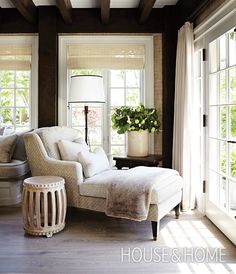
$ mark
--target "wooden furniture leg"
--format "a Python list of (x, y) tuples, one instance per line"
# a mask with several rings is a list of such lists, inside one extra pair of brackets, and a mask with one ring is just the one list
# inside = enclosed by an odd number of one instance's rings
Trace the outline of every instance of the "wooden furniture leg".
[(153, 239), (155, 242), (157, 240), (157, 236), (159, 233), (159, 231), (160, 221), (157, 222), (155, 221), (150, 222), (152, 223), (152, 227)]
[(180, 204), (179, 204), (177, 205), (176, 205), (174, 209), (175, 209), (175, 213), (176, 219), (179, 219), (180, 211)]

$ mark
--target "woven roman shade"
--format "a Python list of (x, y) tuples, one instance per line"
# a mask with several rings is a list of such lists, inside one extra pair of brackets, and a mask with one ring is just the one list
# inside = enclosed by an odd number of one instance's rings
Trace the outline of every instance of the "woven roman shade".
[(83, 44), (79, 45), (72, 45), (68, 46), (67, 57), (67, 65), (68, 69), (131, 69), (143, 69), (145, 64), (145, 49), (144, 45), (130, 44)]
[(31, 68), (31, 54), (32, 50), (30, 45), (0, 45), (0, 70), (30, 70)]

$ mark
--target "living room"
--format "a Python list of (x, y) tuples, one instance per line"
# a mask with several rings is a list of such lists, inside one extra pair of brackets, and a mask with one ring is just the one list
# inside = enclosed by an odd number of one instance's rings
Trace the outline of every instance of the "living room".
[(0, 222), (0, 273), (127, 273), (236, 273), (236, 91), (236, 0), (230, 0), (58, 0), (0, 0)]

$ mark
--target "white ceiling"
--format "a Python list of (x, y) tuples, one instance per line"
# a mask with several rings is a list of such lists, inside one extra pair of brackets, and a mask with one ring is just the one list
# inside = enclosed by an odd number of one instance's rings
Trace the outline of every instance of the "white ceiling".
[[(100, 6), (100, 0), (71, 0), (72, 7), (75, 8), (99, 8)], [(137, 8), (139, 4), (140, 0), (111, 0), (111, 8)], [(154, 7), (155, 8), (161, 8), (165, 6), (166, 5), (174, 5), (179, 1), (177, 0), (156, 0)], [(33, 0), (36, 6), (51, 5), (56, 5), (56, 1), (54, 0)], [(10, 0), (0, 0), (0, 7), (5, 8), (12, 8), (14, 7), (11, 2)]]

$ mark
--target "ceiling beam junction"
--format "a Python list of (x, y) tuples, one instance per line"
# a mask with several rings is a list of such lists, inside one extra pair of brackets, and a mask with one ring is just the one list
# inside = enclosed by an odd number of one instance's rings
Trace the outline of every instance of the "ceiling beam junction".
[(139, 9), (139, 23), (145, 23), (148, 19), (149, 16), (156, 1), (157, 0), (140, 0)]
[(69, 0), (56, 0), (56, 3), (59, 10), (64, 21), (68, 24), (72, 23), (72, 8), (71, 1)]
[(32, 23), (35, 23), (37, 20), (37, 9), (32, 0), (10, 0), (11, 2), (14, 6), (21, 14), (26, 20)]
[(109, 22), (110, 16), (110, 0), (101, 0), (101, 19), (103, 24), (107, 24)]

